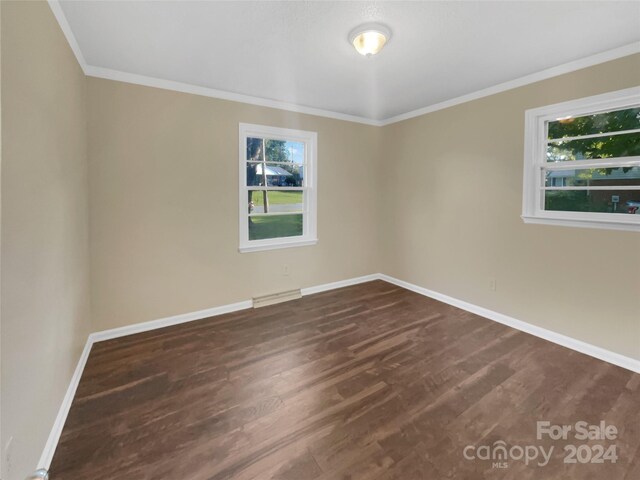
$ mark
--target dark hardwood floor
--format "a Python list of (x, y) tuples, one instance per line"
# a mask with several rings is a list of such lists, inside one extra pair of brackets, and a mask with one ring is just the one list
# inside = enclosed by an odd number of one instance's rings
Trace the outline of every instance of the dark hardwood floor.
[[(54, 480), (106, 479), (153, 480), (288, 479), (292, 480), (363, 479), (636, 479), (640, 478), (640, 375), (553, 344), (381, 281), (375, 281), (256, 310), (248, 310), (94, 344), (53, 461), (50, 477)], [(536, 421), (564, 424), (607, 422), (618, 428), (616, 440), (577, 441), (571, 432), (568, 441), (536, 440)], [(547, 466), (536, 465), (543, 455), (526, 466), (524, 459), (507, 459), (508, 468), (492, 468), (492, 460), (466, 460), (463, 452), (483, 457), (481, 446), (495, 446), (501, 439), (508, 446), (555, 448)], [(616, 446), (617, 462), (600, 464), (563, 464), (566, 444)]]

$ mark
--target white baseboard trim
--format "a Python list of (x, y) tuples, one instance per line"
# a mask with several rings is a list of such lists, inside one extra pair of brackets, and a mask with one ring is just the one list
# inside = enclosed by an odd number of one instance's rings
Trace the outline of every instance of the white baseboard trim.
[(372, 274), (358, 277), (345, 280), (333, 282), (301, 289), (302, 296), (310, 295), (336, 289), (354, 285), (371, 281), (381, 279), (381, 274)]
[(107, 340), (158, 329), (207, 318), (246, 309), (252, 308), (253, 304), (251, 300), (239, 302), (188, 313), (173, 316), (155, 320), (139, 323), (93, 333), (90, 336), (92, 343)]
[[(176, 325), (242, 310), (252, 308), (253, 304), (252, 300), (248, 300), (239, 302), (164, 318), (125, 326), (93, 333), (89, 336), (92, 343), (108, 340)], [(354, 278), (320, 285), (301, 289), (302, 296), (304, 296), (340, 288), (354, 285), (380, 279), (380, 274), (373, 274)]]
[[(640, 361), (610, 351), (537, 326), (516, 319), (508, 316), (398, 279), (384, 274), (378, 273), (301, 289), (301, 294), (305, 296), (376, 280), (381, 280), (470, 312), (549, 341), (632, 371), (640, 374)], [(88, 338), (73, 375), (43, 452), (38, 467), (48, 470), (60, 437), (93, 343), (207, 318), (250, 308), (252, 307), (252, 300), (240, 302), (127, 326), (93, 333)]]
[(640, 374), (640, 361), (570, 337), (511, 317), (438, 292), (433, 291), (381, 273), (378, 278), (392, 284), (470, 312), (543, 339), (629, 370)]
[(48, 470), (58, 443), (72, 403), (83, 372), (93, 344), (90, 335), (86, 342), (64, 397), (53, 426), (46, 443), (37, 467)]

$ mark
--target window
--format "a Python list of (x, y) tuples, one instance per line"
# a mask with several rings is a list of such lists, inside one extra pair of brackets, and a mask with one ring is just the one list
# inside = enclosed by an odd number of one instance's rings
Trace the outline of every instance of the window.
[(629, 89), (530, 110), (525, 113), (525, 156), (523, 206), (523, 220), (528, 223), (537, 223), (640, 231), (640, 86)]
[(246, 252), (317, 244), (316, 231), (316, 153), (317, 133), (312, 132), (245, 124), (239, 125), (240, 173), (239, 220), (240, 230), (240, 252)]

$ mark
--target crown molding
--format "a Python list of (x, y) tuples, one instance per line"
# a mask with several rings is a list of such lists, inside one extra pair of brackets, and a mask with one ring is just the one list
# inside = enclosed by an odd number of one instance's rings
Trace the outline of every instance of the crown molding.
[(471, 101), (544, 80), (630, 55), (640, 53), (640, 41), (639, 41), (563, 64), (540, 71), (512, 80), (451, 99), (385, 119), (380, 122), (381, 126), (385, 126)]
[(640, 41), (609, 50), (537, 72), (454, 98), (384, 119), (379, 120), (270, 99), (231, 92), (180, 82), (162, 79), (94, 66), (88, 65), (58, 0), (47, 1), (83, 71), (87, 76), (158, 88), (208, 97), (311, 115), (380, 127), (396, 123), (440, 110), (554, 77), (627, 56), (640, 53)]
[(299, 113), (323, 117), (374, 126), (382, 126), (380, 121), (352, 115), (269, 99), (230, 92), (185, 83), (162, 79), (93, 66), (87, 66), (84, 70), (87, 76), (117, 81), (169, 90), (242, 103)]
[(86, 76), (87, 68), (87, 64), (76, 38), (69, 24), (58, 0), (48, 0), (48, 4), (54, 15), (63, 33), (81, 68)]

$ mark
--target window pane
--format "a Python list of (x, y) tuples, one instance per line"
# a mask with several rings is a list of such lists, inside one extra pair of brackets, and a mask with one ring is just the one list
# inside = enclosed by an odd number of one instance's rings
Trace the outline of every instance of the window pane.
[(547, 162), (571, 161), (617, 157), (640, 156), (640, 133), (631, 133), (618, 135), (576, 140), (565, 142), (549, 143), (547, 146)]
[(263, 161), (262, 148), (263, 142), (263, 138), (254, 138), (248, 137), (246, 140), (246, 160)]
[(255, 216), (249, 217), (249, 240), (258, 240), (284, 237), (303, 236), (303, 214), (293, 214), (291, 215), (275, 215)]
[(617, 131), (630, 130), (640, 128), (640, 107), (626, 109), (578, 117), (572, 117), (548, 123), (548, 139), (555, 139), (565, 137), (571, 137)]
[(618, 168), (578, 169), (566, 170), (546, 171), (545, 176), (545, 187), (591, 186), (640, 186), (640, 167), (620, 167)]
[(299, 165), (303, 164), (305, 161), (305, 144), (301, 142), (293, 142), (287, 141), (284, 146), (287, 156), (287, 161)]
[(552, 211), (599, 212), (604, 213), (640, 214), (640, 190), (636, 191), (624, 190), (613, 190), (550, 190), (545, 191), (545, 209)]
[[(282, 140), (255, 138), (249, 137), (247, 139), (246, 160), (251, 161), (262, 161), (266, 159), (267, 162), (286, 162), (300, 165), (304, 163), (305, 157), (305, 144), (302, 142), (294, 142)], [(265, 151), (263, 156), (263, 146)]]
[(253, 191), (249, 192), (251, 196), (251, 203), (249, 206), (249, 212), (254, 214), (292, 212), (303, 212), (303, 190), (295, 191), (266, 191), (267, 195), (268, 208), (266, 213), (264, 206), (264, 195), (265, 191)]
[(262, 163), (257, 163), (247, 162), (247, 186), (265, 186), (265, 176), (267, 186), (289, 187), (299, 187), (303, 186), (304, 178), (304, 167), (292, 163), (288, 164), (273, 164), (267, 163), (265, 168)]

